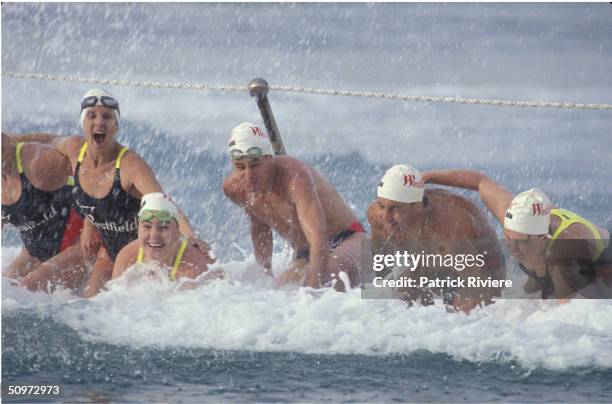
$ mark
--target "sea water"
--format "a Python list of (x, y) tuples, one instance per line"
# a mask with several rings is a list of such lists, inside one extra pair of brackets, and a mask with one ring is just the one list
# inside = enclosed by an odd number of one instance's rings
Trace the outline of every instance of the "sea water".
[[(231, 167), (224, 151), (230, 129), (245, 119), (261, 123), (254, 101), (245, 93), (212, 93), (105, 85), (119, 99), (122, 113), (119, 141), (141, 154), (205, 239), (211, 242), (228, 277), (194, 290), (178, 291), (172, 283), (146, 278), (112, 281), (107, 290), (87, 301), (68, 292), (30, 293), (2, 279), (2, 385), (55, 382), (64, 386), (64, 399), (86, 401), (171, 402), (230, 401), (609, 401), (612, 397), (612, 309), (610, 301), (575, 301), (565, 304), (532, 300), (503, 300), (467, 315), (447, 313), (441, 302), (432, 307), (408, 307), (399, 300), (363, 300), (357, 288), (344, 293), (295, 287), (277, 290), (254, 262), (246, 217), (222, 195), (221, 184)], [(245, 85), (258, 75), (272, 83), (429, 95), (451, 95), (487, 98), (595, 102), (610, 102), (612, 54), (610, 47), (612, 8), (608, 5), (415, 5), (268, 4), (132, 5), (4, 4), (2, 8), (2, 71), (36, 71), (104, 78)], [(288, 152), (316, 167), (336, 186), (364, 224), (366, 208), (375, 196), (376, 183), (391, 164), (410, 163), (421, 169), (467, 168), (482, 170), (515, 193), (539, 185), (558, 206), (573, 210), (599, 224), (611, 227), (610, 112), (399, 103), (385, 100), (297, 95), (272, 92), (269, 97)], [(41, 131), (66, 135), (79, 133), (78, 100), (90, 85), (49, 81), (16, 80), (2, 77), (2, 130), (13, 133)], [(15, 231), (3, 230), (2, 270), (20, 250)], [(287, 268), (292, 251), (275, 237), (274, 270), (277, 275)], [(524, 283), (525, 277), (513, 268), (512, 279)], [(476, 194), (460, 191), (481, 206)], [(500, 227), (489, 214), (490, 222), (500, 235)]]

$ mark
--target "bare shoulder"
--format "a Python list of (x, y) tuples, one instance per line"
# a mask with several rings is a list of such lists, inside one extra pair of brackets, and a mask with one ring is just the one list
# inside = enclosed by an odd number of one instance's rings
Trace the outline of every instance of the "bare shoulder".
[(451, 215), (454, 221), (460, 225), (464, 229), (466, 236), (478, 238), (488, 233), (490, 226), (484, 212), (471, 200), (463, 196), (441, 189), (428, 189), (425, 194), (433, 205), (438, 209), (443, 209), (442, 216)]
[(133, 240), (133, 241), (124, 246), (120, 251), (114, 263), (112, 277), (113, 279), (121, 275), (129, 266), (133, 265), (137, 261), (138, 251), (140, 246), (138, 240)]
[[(122, 157), (120, 162), (121, 172), (121, 183), (123, 188), (129, 190), (128, 192), (135, 197), (139, 198), (143, 195), (153, 192), (163, 192), (161, 186), (158, 181), (153, 170), (147, 162), (135, 151), (128, 149)], [(119, 146), (123, 148), (120, 144)]]
[(313, 186), (315, 182), (314, 173), (314, 169), (307, 164), (295, 158), (288, 156), (277, 156), (274, 159), (279, 177), (279, 183), (289, 189), (301, 190), (308, 189)]
[[(121, 160), (121, 169), (133, 169), (140, 170), (145, 169), (150, 170), (149, 164), (135, 151), (131, 149), (128, 149), (123, 156)], [(120, 145), (122, 149), (124, 145)]]
[(429, 200), (430, 202), (440, 206), (450, 207), (459, 211), (480, 212), (480, 210), (473, 201), (461, 195), (442, 189), (428, 189), (425, 191), (425, 195)]
[(288, 174), (294, 178), (307, 177), (312, 174), (313, 168), (306, 163), (296, 158), (289, 156), (277, 156), (273, 158), (277, 167), (281, 169), (282, 172)]
[(121, 258), (131, 259), (135, 262), (137, 258), (138, 253), (140, 246), (139, 240), (137, 239), (132, 241), (123, 247), (120, 251), (117, 257), (117, 261)]
[(82, 147), (86, 140), (80, 135), (73, 135), (66, 137), (59, 137), (53, 142), (53, 146), (63, 154), (67, 156), (72, 159), (76, 159)]

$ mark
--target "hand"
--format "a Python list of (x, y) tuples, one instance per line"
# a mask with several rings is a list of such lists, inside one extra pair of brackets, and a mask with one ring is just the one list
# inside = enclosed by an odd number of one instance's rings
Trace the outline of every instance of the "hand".
[(92, 264), (95, 261), (97, 253), (101, 246), (101, 238), (99, 234), (88, 219), (85, 219), (83, 228), (80, 237), (80, 241), (81, 251), (85, 262)]
[(216, 257), (214, 253), (210, 247), (207, 243), (196, 236), (192, 236), (187, 238), (189, 245), (193, 246), (204, 255), (208, 258), (209, 261), (208, 264), (214, 264), (216, 261)]
[(320, 273), (314, 268), (311, 267), (307, 269), (306, 275), (303, 282), (303, 286), (315, 288), (319, 288), (321, 286), (320, 281)]

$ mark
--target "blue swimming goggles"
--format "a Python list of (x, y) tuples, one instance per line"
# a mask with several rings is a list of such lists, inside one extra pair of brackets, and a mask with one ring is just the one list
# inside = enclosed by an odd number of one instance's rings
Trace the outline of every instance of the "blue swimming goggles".
[(260, 147), (252, 146), (245, 152), (239, 149), (230, 149), (230, 156), (232, 160), (239, 160), (244, 157), (247, 157), (253, 159), (257, 159), (263, 157), (263, 151)]
[(120, 113), (119, 105), (116, 99), (112, 97), (108, 96), (89, 96), (82, 99), (81, 104), (81, 112), (86, 108), (93, 107), (97, 105), (99, 100), (100, 104), (108, 108), (113, 109)]

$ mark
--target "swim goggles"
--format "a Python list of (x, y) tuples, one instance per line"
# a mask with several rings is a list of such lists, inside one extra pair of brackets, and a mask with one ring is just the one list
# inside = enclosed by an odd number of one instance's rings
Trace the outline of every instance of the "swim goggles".
[(230, 149), (230, 156), (232, 160), (238, 160), (244, 157), (247, 157), (253, 159), (257, 159), (263, 157), (263, 151), (260, 147), (255, 146), (251, 147), (245, 152), (239, 149)]
[(174, 220), (178, 222), (175, 216), (169, 212), (165, 210), (144, 210), (139, 212), (138, 216), (139, 220), (147, 222), (151, 221), (156, 217), (159, 221), (159, 222), (163, 224)]
[(82, 99), (81, 104), (81, 112), (86, 108), (93, 107), (97, 105), (99, 100), (101, 105), (102, 105), (108, 108), (113, 109), (120, 113), (119, 105), (116, 99), (112, 97), (108, 96), (89, 96)]

